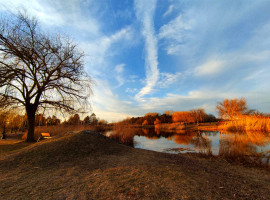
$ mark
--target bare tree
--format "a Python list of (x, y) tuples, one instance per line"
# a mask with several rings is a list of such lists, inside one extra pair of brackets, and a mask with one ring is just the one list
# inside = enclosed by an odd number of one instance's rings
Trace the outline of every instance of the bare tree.
[(6, 130), (8, 118), (8, 114), (10, 113), (6, 112), (8, 111), (2, 110), (0, 112), (0, 132), (1, 130), (0, 135), (0, 139), (6, 139)]
[(207, 115), (204, 110), (203, 108), (198, 108), (200, 109), (193, 109), (189, 111), (192, 117), (196, 123), (203, 122), (205, 119)]
[(247, 110), (248, 109), (247, 107), (245, 98), (238, 99), (236, 98), (234, 99), (224, 99), (223, 102), (218, 102), (218, 104), (216, 107), (217, 110), (220, 117), (225, 119), (229, 119), (231, 120), (235, 118), (241, 114), (244, 114)]
[(84, 54), (78, 50), (77, 46), (69, 38), (58, 35), (46, 34), (41, 29), (36, 19), (26, 14), (19, 13), (8, 19), (2, 19), (0, 23), (0, 106), (5, 107), (14, 107), (23, 106), (27, 114), (28, 124), (28, 130), (27, 141), (34, 141), (34, 135), (35, 115), (38, 109), (57, 109), (69, 112), (76, 110), (78, 108), (77, 104), (82, 102), (88, 98), (91, 92), (91, 80), (84, 71), (84, 65), (83, 60)]

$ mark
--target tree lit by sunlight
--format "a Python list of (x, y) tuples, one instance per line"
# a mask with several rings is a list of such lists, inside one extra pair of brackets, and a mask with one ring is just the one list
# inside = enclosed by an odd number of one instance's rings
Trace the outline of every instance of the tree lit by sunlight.
[(83, 60), (84, 54), (78, 50), (77, 46), (67, 37), (63, 37), (59, 35), (54, 35), (48, 34), (41, 30), (39, 23), (35, 18), (31, 17), (25, 13), (19, 13), (9, 18), (1, 20), (0, 31), (0, 64), (1, 68), (0, 73), (0, 99), (1, 107), (7, 107), (12, 108), (20, 106), (24, 107), (27, 116), (28, 124), (28, 130), (27, 141), (34, 141), (34, 137), (35, 115), (38, 109), (55, 109), (62, 110), (69, 112), (76, 110), (78, 103), (86, 102), (90, 94), (91, 83), (90, 79), (84, 71), (84, 64)]

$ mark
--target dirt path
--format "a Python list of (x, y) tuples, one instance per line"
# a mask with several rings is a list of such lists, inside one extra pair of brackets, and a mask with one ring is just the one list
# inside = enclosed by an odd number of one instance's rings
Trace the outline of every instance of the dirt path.
[(62, 137), (40, 142), (23, 148), (15, 154), (5, 155), (0, 160), (0, 197), (3, 199), (270, 199), (270, 172), (262, 169), (249, 168), (237, 165), (231, 165), (220, 160), (199, 158), (195, 156), (185, 155), (172, 155), (168, 154), (136, 149), (116, 143), (105, 137), (94, 133), (84, 134), (70, 134)]

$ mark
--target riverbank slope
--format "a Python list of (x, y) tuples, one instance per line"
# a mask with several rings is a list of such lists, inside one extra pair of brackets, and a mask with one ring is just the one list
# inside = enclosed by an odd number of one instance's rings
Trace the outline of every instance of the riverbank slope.
[(97, 133), (86, 131), (75, 134), (69, 134), (29, 145), (22, 145), (14, 151), (2, 152), (0, 156), (0, 196), (4, 199), (115, 199), (270, 199), (270, 173), (264, 169), (250, 168), (238, 165), (233, 165), (217, 159), (206, 159), (190, 155), (173, 155), (138, 149), (119, 144)]

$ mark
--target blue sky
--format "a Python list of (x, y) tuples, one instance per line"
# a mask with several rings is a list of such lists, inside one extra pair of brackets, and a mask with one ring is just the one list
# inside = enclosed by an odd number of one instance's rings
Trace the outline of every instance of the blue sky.
[(94, 94), (91, 99), (93, 112), (99, 117), (111, 121), (116, 121), (129, 116), (139, 116), (149, 112), (158, 112), (162, 113), (167, 110), (187, 110), (200, 107), (205, 109), (207, 113), (216, 114), (215, 107), (217, 103), (225, 98), (238, 98), (245, 97), (250, 108), (270, 113), (270, 0), (253, 1), (247, 0), (206, 1), (202, 0), (100, 0), (22, 0), (0, 0), (0, 9), (1, 15), (8, 10), (15, 11), (23, 7), (27, 9), (30, 14), (37, 17), (44, 29), (54, 32), (58, 32), (70, 36), (86, 54), (85, 63), (85, 69), (95, 81), (93, 88)]

